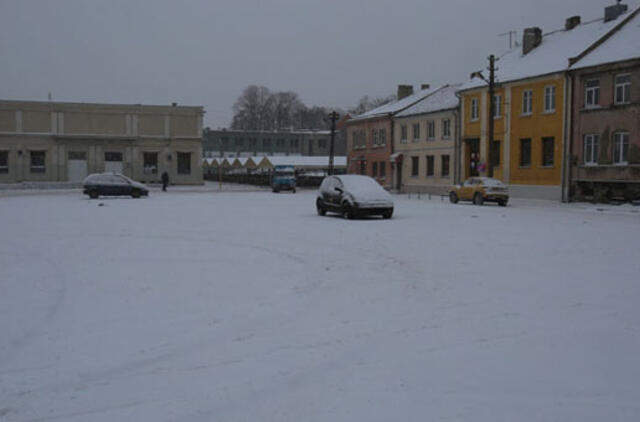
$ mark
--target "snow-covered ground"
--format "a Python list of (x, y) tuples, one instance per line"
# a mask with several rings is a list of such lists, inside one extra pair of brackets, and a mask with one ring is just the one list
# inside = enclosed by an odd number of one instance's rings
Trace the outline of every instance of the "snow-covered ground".
[(269, 192), (153, 192), (148, 199), (86, 199), (77, 192), (0, 197), (0, 420), (19, 421), (635, 421), (640, 420), (640, 218), (637, 206), (619, 208), (516, 201), (508, 208), (397, 198), (394, 219), (349, 220), (315, 215), (313, 192), (274, 195)]

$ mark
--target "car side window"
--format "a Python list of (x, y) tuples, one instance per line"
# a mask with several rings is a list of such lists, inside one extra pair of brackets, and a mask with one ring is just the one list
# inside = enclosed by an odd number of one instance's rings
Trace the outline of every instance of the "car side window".
[(119, 176), (114, 176), (116, 179), (118, 184), (128, 185), (130, 184), (128, 180), (123, 177)]

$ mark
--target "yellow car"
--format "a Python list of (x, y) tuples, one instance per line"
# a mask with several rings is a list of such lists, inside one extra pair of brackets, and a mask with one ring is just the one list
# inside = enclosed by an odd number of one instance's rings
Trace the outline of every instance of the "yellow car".
[(486, 177), (474, 177), (468, 179), (461, 185), (456, 185), (452, 187), (449, 193), (450, 203), (456, 203), (460, 200), (467, 201), (473, 201), (474, 204), (481, 205), (486, 201), (491, 202), (496, 202), (501, 206), (506, 206), (509, 199), (509, 194), (507, 186), (503, 184), (500, 180)]

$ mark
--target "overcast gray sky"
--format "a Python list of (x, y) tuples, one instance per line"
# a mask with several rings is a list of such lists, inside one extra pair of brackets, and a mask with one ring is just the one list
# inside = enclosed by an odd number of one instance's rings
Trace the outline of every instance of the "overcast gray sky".
[[(604, 6), (614, 4), (615, 0), (338, 0), (39, 0), (0, 0), (0, 99), (46, 100), (49, 92), (58, 101), (164, 104), (202, 105), (206, 108), (205, 126), (227, 127), (231, 119), (231, 107), (243, 88), (250, 84), (264, 85), (273, 90), (294, 90), (309, 105), (349, 107), (364, 95), (380, 96), (394, 93), (398, 83), (429, 83), (433, 85), (466, 81), (470, 72), (484, 65), (488, 54), (501, 52), (508, 47), (508, 39), (497, 34), (516, 29), (520, 37), (524, 26), (541, 26), (545, 32), (563, 27), (565, 17), (578, 14), (584, 21), (603, 16)], [(637, 0), (625, 2), (631, 7), (637, 7)]]

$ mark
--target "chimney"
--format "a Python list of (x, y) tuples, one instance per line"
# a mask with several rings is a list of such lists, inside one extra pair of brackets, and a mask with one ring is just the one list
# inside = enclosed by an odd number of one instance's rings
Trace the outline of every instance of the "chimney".
[(538, 27), (531, 27), (524, 30), (522, 47), (523, 45), (523, 55), (527, 54), (539, 45), (542, 41), (542, 30)]
[(581, 17), (579, 16), (573, 16), (568, 18), (567, 17), (565, 24), (565, 30), (569, 31), (570, 30), (581, 24)]
[(605, 13), (604, 22), (608, 22), (616, 19), (628, 10), (628, 6), (625, 4), (621, 4), (620, 0), (617, 0), (617, 4), (613, 6), (605, 7)]
[(411, 95), (413, 95), (413, 86), (411, 85), (398, 85), (397, 92), (397, 99), (400, 100)]
[(425, 90), (430, 88), (430, 84), (422, 84), (421, 86), (421, 90)]

